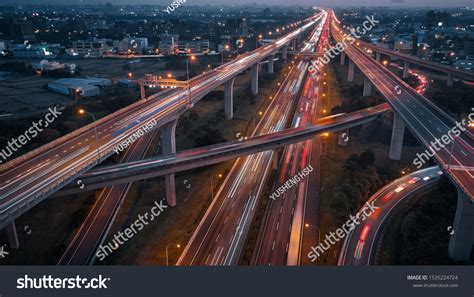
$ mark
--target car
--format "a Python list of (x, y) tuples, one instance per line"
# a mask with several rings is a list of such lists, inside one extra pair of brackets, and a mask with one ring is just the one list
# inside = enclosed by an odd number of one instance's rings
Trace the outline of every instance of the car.
[(389, 193), (384, 195), (381, 200), (382, 202), (386, 202), (390, 200), (392, 198), (395, 193), (393, 192), (389, 192)]
[(393, 191), (397, 193), (398, 193), (404, 190), (406, 186), (406, 184), (402, 184)]
[(411, 178), (408, 182), (408, 184), (414, 184), (420, 180), (420, 178), (418, 177), (415, 177)]
[(362, 230), (360, 234), (360, 240), (361, 240), (365, 241), (367, 237), (369, 230), (370, 232), (371, 226), (369, 225), (365, 225)]
[(359, 240), (356, 247), (355, 251), (354, 256), (356, 259), (360, 259), (361, 258), (363, 249), (365, 245), (365, 241), (361, 240)]

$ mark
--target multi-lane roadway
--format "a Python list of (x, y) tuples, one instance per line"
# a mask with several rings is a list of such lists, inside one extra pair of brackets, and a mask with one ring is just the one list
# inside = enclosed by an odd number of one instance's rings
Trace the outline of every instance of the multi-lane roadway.
[(157, 124), (155, 128), (177, 118), (182, 113), (208, 93), (236, 75), (274, 53), (311, 27), (315, 23), (316, 15), (298, 28), (272, 43), (249, 53), (240, 56), (235, 60), (194, 78), (190, 82), (189, 94), (187, 89), (165, 97), (151, 96), (104, 118), (93, 124), (89, 125), (34, 151), (2, 165), (0, 175), (3, 182), (0, 188), (0, 228), (38, 203), (47, 196), (52, 194), (83, 172), (98, 164), (111, 154), (117, 145), (139, 130), (146, 123), (152, 120), (156, 120)]
[(338, 262), (338, 265), (345, 265), (360, 266), (373, 265), (379, 248), (379, 244), (383, 228), (392, 212), (401, 202), (410, 197), (415, 193), (427, 188), (439, 181), (443, 174), (438, 165), (408, 174), (392, 182), (380, 190), (371, 197), (368, 202), (374, 201), (376, 207), (380, 207), (366, 219), (367, 220), (356, 226), (356, 228), (348, 233), (342, 248)]

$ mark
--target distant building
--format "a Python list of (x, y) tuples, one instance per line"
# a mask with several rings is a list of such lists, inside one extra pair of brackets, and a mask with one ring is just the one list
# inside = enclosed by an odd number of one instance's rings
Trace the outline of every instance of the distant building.
[(33, 59), (54, 58), (53, 54), (47, 45), (40, 44), (34, 45), (17, 44), (12, 46), (11, 49), (15, 58)]
[(180, 53), (205, 53), (203, 54), (209, 53), (210, 44), (209, 40), (203, 39), (199, 39), (190, 41), (183, 40), (178, 42), (178, 49)]
[(410, 53), (413, 49), (413, 39), (411, 35), (400, 35), (396, 37), (394, 41), (394, 49), (403, 53)]
[(109, 79), (99, 78), (89, 78), (85, 79), (79, 78), (63, 78), (48, 83), (48, 89), (64, 95), (74, 97), (78, 95), (82, 97), (89, 97), (96, 96), (100, 95), (100, 87), (112, 84)]
[(118, 80), (117, 84), (123, 86), (124, 86), (128, 88), (135, 88), (139, 85), (137, 83), (131, 80), (127, 79), (121, 79), (123, 80)]
[(35, 35), (33, 27), (33, 23), (29, 20), (25, 19), (4, 19), (0, 18), (0, 36), (5, 39), (12, 40), (22, 43), (26, 41), (30, 41), (30, 42), (35, 40)]
[(148, 39), (144, 37), (128, 37), (120, 41), (114, 42), (114, 46), (116, 46), (119, 53), (135, 53), (142, 54), (143, 50), (147, 47), (148, 47)]
[(429, 44), (425, 43), (420, 43), (416, 46), (418, 46), (417, 51), (417, 56), (421, 58), (428, 58), (431, 50), (431, 46)]
[(158, 44), (160, 54), (167, 55), (171, 55), (175, 54), (178, 48), (179, 36), (179, 35), (162, 34), (160, 37), (159, 46)]
[(74, 41), (73, 44), (73, 51), (78, 54), (85, 57), (90, 58), (97, 58), (102, 57), (105, 52), (108, 51), (108, 46), (106, 45), (106, 41), (107, 40), (103, 39), (89, 38), (91, 39)]

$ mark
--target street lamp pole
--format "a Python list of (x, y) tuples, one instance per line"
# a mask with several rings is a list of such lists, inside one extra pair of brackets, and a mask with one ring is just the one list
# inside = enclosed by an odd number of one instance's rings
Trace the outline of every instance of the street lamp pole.
[[(187, 57), (186, 59), (186, 68), (187, 78), (188, 94), (188, 104), (191, 105), (191, 91), (189, 75), (189, 60)], [(194, 56), (190, 56), (191, 61), (192, 60), (196, 59), (195, 58)]]
[[(211, 196), (212, 200), (214, 199), (213, 188), (213, 176), (211, 176), (210, 185), (211, 183)], [(221, 178), (222, 176), (222, 174), (218, 174), (218, 177)]]
[(98, 163), (96, 164), (100, 164), (100, 149), (98, 136), (96, 120), (95, 116), (91, 113), (84, 110), (85, 109), (80, 109), (79, 112), (81, 114), (86, 114), (92, 117), (94, 126), (95, 135), (97, 150), (98, 159)]
[(168, 248), (168, 247), (173, 245), (177, 247), (178, 248), (180, 248), (180, 244), (175, 244), (174, 243), (166, 245), (166, 249), (165, 247), (166, 253), (166, 265), (169, 266)]
[(317, 229), (318, 233), (318, 244), (322, 243), (321, 242), (321, 235), (320, 228), (314, 225), (309, 224), (305, 224), (305, 227), (308, 227), (306, 228), (311, 227)]

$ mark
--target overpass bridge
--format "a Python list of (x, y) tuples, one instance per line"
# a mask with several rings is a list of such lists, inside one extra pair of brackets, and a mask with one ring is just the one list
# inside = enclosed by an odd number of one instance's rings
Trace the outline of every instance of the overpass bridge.
[(133, 162), (119, 164), (96, 169), (79, 176), (86, 188), (80, 189), (72, 183), (56, 195), (67, 195), (85, 191), (98, 189), (114, 185), (171, 174), (214, 164), (265, 151), (273, 150), (294, 143), (303, 141), (321, 133), (339, 131), (363, 124), (392, 109), (385, 103), (378, 106), (347, 114), (340, 114), (319, 119), (316, 123), (303, 127), (293, 128), (269, 134), (253, 137), (240, 141), (232, 141), (211, 146), (188, 150), (174, 154), (155, 157)]
[(411, 55), (405, 54), (392, 50), (382, 48), (370, 43), (359, 41), (361, 47), (367, 48), (372, 50), (375, 54), (377, 63), (380, 62), (381, 54), (389, 56), (392, 58), (396, 58), (404, 61), (403, 78), (408, 77), (408, 72), (410, 65), (417, 65), (425, 68), (434, 70), (443, 73), (447, 74), (447, 85), (452, 87), (453, 85), (454, 77), (465, 79), (469, 81), (474, 81), (474, 72), (471, 72), (456, 68), (452, 66), (442, 64), (431, 61), (424, 60), (420, 58)]

